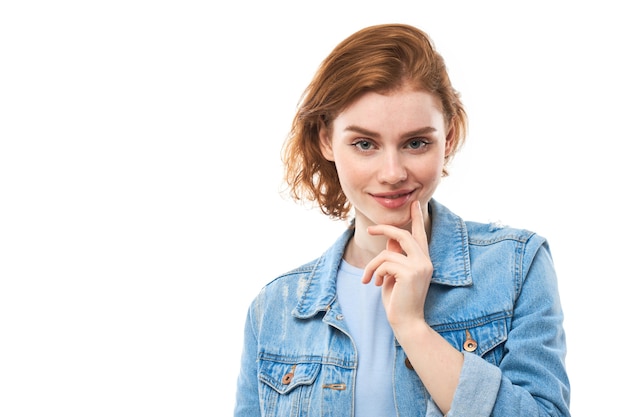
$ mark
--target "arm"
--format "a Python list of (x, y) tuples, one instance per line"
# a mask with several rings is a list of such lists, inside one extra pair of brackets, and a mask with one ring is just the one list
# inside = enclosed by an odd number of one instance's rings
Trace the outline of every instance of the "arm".
[[(569, 384), (564, 362), (566, 345), (562, 326), (563, 316), (560, 305), (556, 283), (556, 277), (547, 246), (542, 238), (534, 236), (519, 255), (516, 281), (517, 292), (502, 359), (497, 366), (472, 353), (466, 353), (461, 374), (448, 417), (463, 415), (470, 409), (475, 416), (518, 416), (522, 417), (556, 416), (569, 417)], [(440, 416), (439, 412), (433, 412), (432, 416)]]
[(376, 285), (382, 285), (382, 295), (387, 317), (396, 338), (402, 347), (418, 375), (440, 410), (446, 413), (450, 409), (459, 380), (463, 363), (463, 354), (457, 350), (427, 324), (424, 315), (424, 305), (433, 270), (428, 251), (428, 240), (425, 230), (423, 214), (419, 202), (414, 202), (411, 207), (412, 228), (411, 232), (387, 225), (377, 225), (369, 228), (368, 232), (373, 235), (385, 235), (388, 239), (387, 248), (368, 263), (364, 272), (363, 283), (369, 283), (373, 278)]
[(506, 344), (506, 353), (499, 366), (502, 373), (502, 379), (493, 411), (493, 415), (558, 416), (570, 416), (569, 405), (570, 388), (565, 366), (566, 343), (563, 327), (563, 314), (559, 297), (556, 274), (548, 247), (544, 240), (535, 236), (535, 242), (541, 239), (540, 245), (528, 242), (520, 270), (520, 290), (515, 304), (512, 323)]
[(261, 416), (258, 389), (258, 380), (256, 359), (257, 355), (257, 340), (253, 330), (252, 324), (254, 320), (252, 312), (254, 307), (250, 307), (244, 329), (244, 340), (240, 371), (237, 382), (236, 401), (234, 415), (236, 417), (254, 417)]

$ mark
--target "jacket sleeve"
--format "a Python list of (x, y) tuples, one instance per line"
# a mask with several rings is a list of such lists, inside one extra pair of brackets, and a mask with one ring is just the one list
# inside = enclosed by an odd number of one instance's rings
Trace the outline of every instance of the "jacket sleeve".
[(465, 415), (504, 417), (518, 416), (522, 417), (556, 416), (569, 417), (570, 386), (565, 367), (566, 346), (563, 325), (563, 314), (560, 302), (555, 271), (547, 242), (535, 234), (523, 248), (516, 273), (518, 290), (510, 329), (505, 346), (505, 353), (498, 367), (472, 354), (466, 354), (459, 384), (448, 417), (467, 416)]
[(255, 324), (254, 313), (254, 304), (249, 308), (244, 329), (244, 339), (240, 370), (237, 382), (236, 399), (234, 414), (235, 417), (256, 417), (261, 415), (258, 390), (257, 360), (257, 338), (254, 332), (253, 322)]

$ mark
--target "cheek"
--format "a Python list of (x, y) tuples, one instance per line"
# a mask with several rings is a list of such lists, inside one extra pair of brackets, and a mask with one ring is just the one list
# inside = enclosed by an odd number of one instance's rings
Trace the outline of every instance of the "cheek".
[(419, 163), (415, 165), (414, 173), (417, 177), (422, 178), (427, 182), (434, 181), (438, 181), (442, 174), (444, 165), (444, 161), (443, 158), (432, 157), (419, 161)]
[(335, 165), (341, 186), (345, 194), (350, 194), (350, 190), (356, 188), (365, 183), (366, 183), (373, 174), (371, 165), (355, 163), (354, 161), (348, 161), (341, 159), (336, 159)]
[(348, 185), (357, 183), (361, 180), (363, 180), (368, 173), (367, 170), (358, 169), (360, 167), (353, 165), (345, 165), (336, 163), (336, 167), (339, 178), (342, 185)]
[(442, 174), (443, 173), (439, 172), (437, 174), (432, 176), (430, 179), (429, 184), (429, 188), (434, 188), (438, 187), (439, 183), (441, 182)]
[(412, 170), (413, 177), (421, 184), (423, 188), (432, 190), (438, 186), (443, 176), (443, 168), (444, 166), (443, 161), (439, 161), (438, 159), (427, 161), (423, 161), (416, 168)]

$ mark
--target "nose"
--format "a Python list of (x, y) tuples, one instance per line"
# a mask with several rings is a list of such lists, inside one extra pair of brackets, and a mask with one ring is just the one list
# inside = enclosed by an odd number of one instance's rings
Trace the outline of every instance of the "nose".
[(407, 179), (407, 171), (401, 156), (398, 152), (391, 151), (381, 155), (380, 166), (378, 172), (378, 178), (380, 182), (390, 184), (397, 184)]

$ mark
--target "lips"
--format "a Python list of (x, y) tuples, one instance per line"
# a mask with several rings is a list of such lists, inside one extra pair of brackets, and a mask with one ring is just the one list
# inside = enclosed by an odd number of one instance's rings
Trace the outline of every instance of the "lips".
[(402, 191), (398, 191), (387, 193), (371, 194), (375, 201), (384, 207), (390, 209), (395, 209), (399, 208), (403, 206), (410, 201), (414, 191)]

